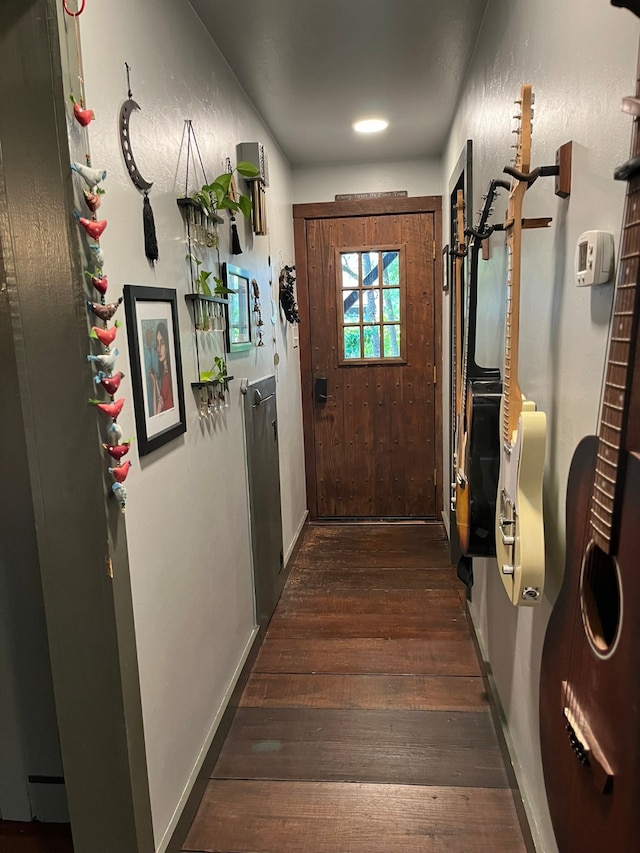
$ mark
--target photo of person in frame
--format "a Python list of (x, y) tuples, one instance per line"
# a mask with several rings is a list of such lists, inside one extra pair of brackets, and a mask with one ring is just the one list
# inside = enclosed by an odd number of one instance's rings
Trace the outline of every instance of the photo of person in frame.
[(167, 325), (164, 320), (142, 320), (143, 329), (145, 364), (147, 387), (148, 410), (150, 417), (174, 408), (169, 340)]

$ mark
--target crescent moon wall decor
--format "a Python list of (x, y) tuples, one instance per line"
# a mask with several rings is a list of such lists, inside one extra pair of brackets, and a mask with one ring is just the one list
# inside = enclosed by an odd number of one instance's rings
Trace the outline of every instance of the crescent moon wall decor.
[(122, 151), (128, 173), (133, 183), (140, 191), (145, 192), (151, 188), (153, 183), (145, 180), (142, 176), (137, 166), (131, 147), (129, 124), (131, 114), (135, 110), (140, 110), (140, 107), (136, 101), (130, 98), (124, 102), (121, 108), (119, 125), (120, 131), (120, 138)]
[(153, 213), (148, 195), (148, 191), (154, 184), (145, 180), (138, 169), (132, 150), (129, 123), (133, 111), (141, 109), (139, 105), (133, 98), (130, 83), (130, 66), (125, 62), (128, 90), (128, 98), (123, 104), (120, 111), (119, 124), (120, 139), (123, 156), (128, 173), (135, 187), (144, 194), (143, 209), (143, 226), (145, 254), (149, 261), (153, 263), (158, 260), (159, 254)]

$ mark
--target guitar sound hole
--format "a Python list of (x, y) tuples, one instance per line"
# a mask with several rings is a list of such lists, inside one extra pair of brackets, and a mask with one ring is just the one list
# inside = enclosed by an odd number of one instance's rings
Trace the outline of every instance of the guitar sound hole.
[(600, 656), (605, 657), (613, 652), (620, 630), (622, 607), (620, 582), (617, 564), (614, 558), (606, 554), (592, 542), (585, 555), (582, 574), (582, 607), (583, 617), (588, 636), (595, 651)]

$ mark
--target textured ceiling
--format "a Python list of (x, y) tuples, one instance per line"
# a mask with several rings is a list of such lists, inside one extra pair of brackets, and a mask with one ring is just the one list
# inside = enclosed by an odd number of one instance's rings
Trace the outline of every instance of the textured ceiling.
[[(432, 157), (441, 155), (463, 77), (488, 0), (227, 0), (189, 0), (293, 165)], [(379, 114), (390, 120), (390, 127), (381, 134), (368, 136), (356, 135), (350, 126), (355, 119)]]

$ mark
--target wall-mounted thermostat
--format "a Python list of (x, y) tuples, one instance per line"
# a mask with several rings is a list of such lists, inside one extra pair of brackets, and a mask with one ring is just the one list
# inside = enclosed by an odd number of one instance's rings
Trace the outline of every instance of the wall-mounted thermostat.
[(612, 280), (614, 272), (614, 244), (613, 235), (609, 232), (596, 230), (584, 232), (578, 239), (575, 256), (575, 273), (578, 286), (590, 286), (604, 283)]

